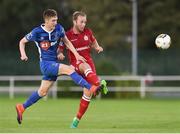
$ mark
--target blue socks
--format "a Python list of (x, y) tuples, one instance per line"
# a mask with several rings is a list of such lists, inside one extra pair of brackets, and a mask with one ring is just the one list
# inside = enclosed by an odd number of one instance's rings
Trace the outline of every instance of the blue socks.
[(82, 87), (86, 87), (84, 88), (90, 89), (91, 87), (91, 85), (81, 76), (75, 72), (74, 71), (71, 75), (70, 73), (70, 76), (72, 79), (76, 84), (81, 86)]
[(43, 97), (39, 96), (38, 92), (36, 91), (31, 94), (31, 95), (23, 105), (25, 109), (35, 103), (40, 99)]
[[(76, 84), (82, 86), (80, 87), (84, 87), (90, 90), (91, 86), (92, 85), (88, 83), (83, 77), (79, 75), (75, 72), (73, 72), (70, 76), (72, 79)], [(26, 101), (23, 105), (25, 109), (27, 108), (38, 101), (38, 100), (42, 98), (43, 97), (39, 96), (38, 92), (36, 91), (31, 94), (31, 95)]]

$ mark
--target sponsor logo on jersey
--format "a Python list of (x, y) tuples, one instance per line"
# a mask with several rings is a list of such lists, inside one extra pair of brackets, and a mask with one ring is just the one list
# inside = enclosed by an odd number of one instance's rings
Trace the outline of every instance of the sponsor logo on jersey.
[(76, 48), (77, 51), (81, 51), (84, 50), (91, 48), (88, 46), (83, 46), (85, 47)]
[(48, 50), (48, 49), (51, 45), (49, 41), (44, 41), (40, 42), (40, 47), (44, 50)]
[(50, 43), (52, 47), (53, 46), (57, 44), (57, 41), (52, 42)]
[(73, 40), (69, 40), (72, 42), (78, 40), (76, 39), (71, 39)]
[(57, 41), (53, 42), (46, 41), (42, 41), (41, 43), (40, 41), (40, 47), (44, 50), (48, 50), (48, 48), (57, 44)]

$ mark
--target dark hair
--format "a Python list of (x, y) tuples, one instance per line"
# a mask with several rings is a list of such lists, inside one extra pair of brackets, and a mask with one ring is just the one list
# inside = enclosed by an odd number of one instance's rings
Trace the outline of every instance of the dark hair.
[(46, 18), (54, 17), (57, 16), (57, 12), (53, 9), (48, 9), (43, 12), (43, 16), (44, 20)]
[(78, 16), (86, 16), (86, 13), (82, 11), (75, 11), (73, 14), (72, 18), (73, 20), (77, 20)]

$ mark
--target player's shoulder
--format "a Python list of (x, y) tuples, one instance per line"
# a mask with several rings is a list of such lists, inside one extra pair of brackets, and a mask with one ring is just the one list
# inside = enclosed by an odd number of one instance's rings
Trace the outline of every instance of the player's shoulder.
[(71, 27), (70, 29), (66, 31), (66, 36), (70, 36), (74, 33), (73, 32)]
[(56, 27), (57, 30), (62, 30), (63, 29), (64, 31), (64, 27), (60, 24), (57, 24)]
[(63, 33), (64, 34), (65, 33), (64, 28), (61, 24), (57, 24), (55, 28), (57, 32), (58, 30), (59, 33)]
[(42, 29), (41, 26), (37, 26), (35, 27), (30, 31), (32, 32), (30, 32), (25, 36), (27, 40), (29, 40), (30, 41), (35, 39), (40, 32), (41, 34)]
[(37, 26), (33, 28), (32, 31), (33, 32), (37, 33), (41, 31), (42, 31), (42, 30), (41, 26)]

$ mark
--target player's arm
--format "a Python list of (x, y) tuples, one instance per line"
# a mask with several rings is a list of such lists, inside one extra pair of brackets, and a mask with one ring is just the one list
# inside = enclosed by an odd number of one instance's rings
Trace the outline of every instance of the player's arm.
[(19, 43), (19, 47), (21, 58), (20, 56), (21, 60), (26, 61), (28, 60), (28, 58), (26, 54), (25, 47), (25, 46), (28, 41), (25, 37), (21, 39)]
[(96, 50), (97, 53), (99, 53), (103, 51), (103, 49), (98, 43), (96, 39), (92, 42), (91, 47)]
[(91, 42), (91, 47), (98, 53), (102, 52), (103, 50), (103, 49), (98, 43), (96, 39), (93, 34), (94, 33), (90, 30), (92, 29), (87, 29), (89, 30), (90, 39), (92, 43)]
[(58, 47), (57, 54), (58, 52), (57, 57), (59, 60), (64, 60), (65, 59), (64, 52), (65, 46), (63, 42), (60, 42)]
[(76, 60), (80, 60), (84, 62), (87, 60), (78, 54), (78, 53), (72, 44), (67, 37), (68, 36), (64, 36), (64, 38), (62, 38), (62, 39), (64, 43), (67, 47), (74, 55), (76, 59)]

